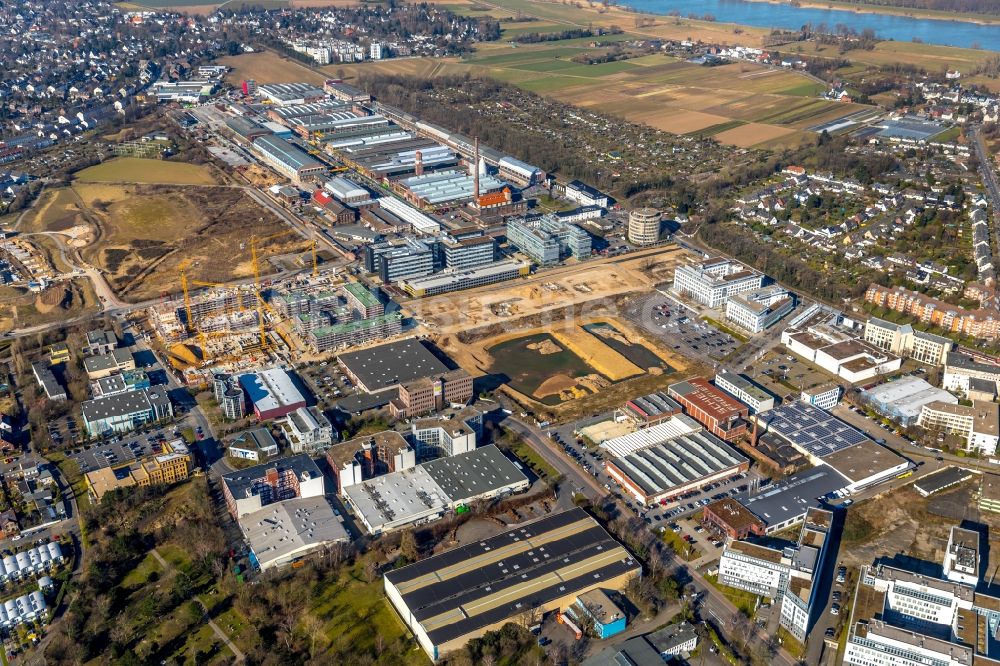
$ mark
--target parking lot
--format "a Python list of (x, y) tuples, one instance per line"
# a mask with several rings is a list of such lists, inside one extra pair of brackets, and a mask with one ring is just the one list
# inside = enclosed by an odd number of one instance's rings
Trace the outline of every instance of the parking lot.
[(699, 318), (697, 314), (658, 292), (635, 302), (626, 310), (626, 316), (652, 334), (663, 339), (665, 343), (683, 355), (719, 362), (740, 347), (742, 343), (731, 336), (715, 328)]
[(342, 372), (339, 366), (334, 362), (325, 361), (304, 367), (299, 370), (299, 375), (304, 381), (307, 387), (313, 394), (322, 410), (332, 409), (337, 401), (347, 396), (355, 394), (359, 390)]
[(82, 474), (107, 467), (115, 467), (127, 464), (135, 459), (159, 453), (163, 451), (163, 443), (180, 437), (180, 431), (176, 426), (172, 425), (147, 431), (136, 431), (113, 438), (107, 442), (83, 446), (74, 450), (67, 456), (79, 464)]
[(777, 396), (797, 398), (799, 392), (828, 382), (835, 381), (834, 377), (791, 354), (781, 353), (784, 347), (779, 347), (777, 351), (771, 352), (747, 367), (745, 373)]

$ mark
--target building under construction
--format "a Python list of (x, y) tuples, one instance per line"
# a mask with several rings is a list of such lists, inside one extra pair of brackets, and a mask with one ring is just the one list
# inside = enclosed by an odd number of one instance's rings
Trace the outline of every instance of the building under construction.
[[(158, 336), (166, 342), (181, 341), (193, 335), (195, 331), (212, 332), (227, 330), (231, 327), (250, 326), (258, 325), (256, 311), (258, 303), (255, 289), (252, 284), (244, 286), (213, 288), (193, 294), (187, 299), (177, 298), (154, 305), (149, 310), (149, 318)], [(192, 317), (188, 321), (188, 311)]]

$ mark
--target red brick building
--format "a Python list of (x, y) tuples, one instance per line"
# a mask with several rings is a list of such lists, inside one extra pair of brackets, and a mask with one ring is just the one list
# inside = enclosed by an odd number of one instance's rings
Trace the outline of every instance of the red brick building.
[(712, 503), (703, 508), (703, 520), (717, 527), (731, 539), (744, 539), (752, 535), (765, 536), (766, 524), (739, 502), (734, 499), (726, 498)]
[(710, 384), (707, 379), (699, 377), (668, 386), (668, 395), (678, 401), (683, 407), (685, 412), (718, 437), (727, 441), (732, 441), (747, 431), (747, 419), (749, 415), (749, 408)]

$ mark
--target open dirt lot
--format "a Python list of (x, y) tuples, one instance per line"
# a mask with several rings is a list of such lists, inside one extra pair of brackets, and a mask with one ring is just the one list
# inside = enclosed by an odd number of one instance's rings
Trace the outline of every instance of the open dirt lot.
[(55, 283), (37, 295), (25, 289), (6, 286), (0, 287), (0, 332), (7, 332), (14, 328), (21, 328), (67, 320), (97, 311), (99, 302), (88, 279), (74, 279)]
[[(556, 309), (618, 295), (634, 293), (652, 288), (657, 282), (638, 268), (642, 258), (637, 257), (626, 262), (602, 259), (546, 271), (528, 278), (477, 289), (410, 301), (406, 306), (423, 324), (427, 332), (433, 334), (455, 333), (506, 322)], [(685, 261), (688, 253), (674, 245), (641, 254), (647, 259), (651, 257), (661, 265), (675, 266)]]
[(714, 135), (719, 142), (744, 147), (749, 147), (766, 142), (769, 142), (794, 133), (794, 129), (756, 123), (751, 123)]
[(287, 227), (238, 188), (159, 185), (78, 183), (71, 187), (47, 191), (44, 199), (26, 220), (24, 232), (58, 232), (66, 236), (66, 245), (79, 249), (82, 260), (105, 273), (110, 285), (122, 299), (141, 301), (180, 290), (178, 268), (183, 260), (191, 263), (187, 273), (192, 280), (223, 282), (253, 276), (248, 239), (255, 233), (260, 239), (262, 273), (272, 272), (265, 258), (273, 255), (306, 251), (307, 243), (292, 231), (268, 240), (270, 235), (285, 231)]
[(216, 180), (209, 169), (201, 165), (152, 159), (130, 158), (116, 158), (83, 170), (76, 175), (76, 181), (85, 183), (98, 182), (118, 182), (205, 185), (217, 185)]

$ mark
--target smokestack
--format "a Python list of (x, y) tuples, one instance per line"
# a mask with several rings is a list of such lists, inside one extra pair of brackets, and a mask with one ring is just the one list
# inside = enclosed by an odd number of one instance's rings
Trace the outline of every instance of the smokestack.
[(418, 176), (423, 175), (423, 171), (422, 152), (418, 150), (415, 153), (415, 174)]
[(478, 136), (475, 137), (474, 146), (475, 146), (473, 167), (474, 177), (474, 201), (478, 202), (480, 195), (480, 184), (479, 163), (480, 159), (479, 144)]
[(756, 448), (758, 443), (758, 430), (759, 418), (755, 416), (753, 420), (754, 425), (751, 437), (751, 446)]

